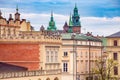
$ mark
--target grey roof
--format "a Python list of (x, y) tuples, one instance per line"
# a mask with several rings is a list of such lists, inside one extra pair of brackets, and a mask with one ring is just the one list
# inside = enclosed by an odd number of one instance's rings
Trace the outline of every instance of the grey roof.
[(120, 31), (118, 32), (117, 32), (111, 35), (107, 36), (108, 38), (111, 37), (109, 38), (114, 38), (118, 37), (119, 39), (120, 35)]
[(27, 68), (14, 65), (6, 63), (0, 62), (0, 73), (3, 72), (11, 72), (22, 71), (26, 71), (27, 69)]

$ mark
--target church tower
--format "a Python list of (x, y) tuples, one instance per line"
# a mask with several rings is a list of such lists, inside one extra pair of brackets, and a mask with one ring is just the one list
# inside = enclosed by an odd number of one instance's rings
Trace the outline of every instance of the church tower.
[(15, 20), (19, 20), (20, 22), (20, 13), (18, 11), (18, 5), (16, 8), (15, 19)]
[(57, 27), (56, 29), (55, 22), (53, 17), (53, 13), (51, 11), (51, 17), (49, 22), (49, 26), (47, 28), (48, 31), (56, 31)]
[(74, 33), (81, 33), (81, 24), (79, 20), (80, 18), (78, 13), (78, 9), (75, 3), (75, 7), (73, 11), (72, 20), (72, 27), (73, 25), (72, 29)]

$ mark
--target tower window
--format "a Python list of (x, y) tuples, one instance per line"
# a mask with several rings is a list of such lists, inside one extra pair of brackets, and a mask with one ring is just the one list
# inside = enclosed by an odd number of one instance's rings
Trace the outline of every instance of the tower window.
[(118, 45), (117, 40), (114, 40), (114, 46), (117, 46)]

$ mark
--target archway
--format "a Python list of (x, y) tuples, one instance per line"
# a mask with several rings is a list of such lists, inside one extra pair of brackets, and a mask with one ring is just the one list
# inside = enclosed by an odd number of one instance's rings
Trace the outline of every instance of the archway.
[(50, 80), (50, 78), (45, 79), (48, 80)]
[(53, 80), (59, 80), (57, 77)]

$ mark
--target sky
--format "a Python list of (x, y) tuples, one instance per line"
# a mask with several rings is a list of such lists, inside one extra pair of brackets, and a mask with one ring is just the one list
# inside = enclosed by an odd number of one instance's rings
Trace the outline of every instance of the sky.
[(55, 20), (57, 29), (62, 30), (63, 28), (63, 26), (66, 21), (68, 22), (69, 20), (70, 13), (73, 14), (73, 10), (75, 6), (75, 2), (76, 3), (78, 8), (80, 17), (81, 25), (82, 26), (81, 29), (82, 33), (91, 32), (95, 35), (107, 36), (119, 31), (120, 31), (120, 0), (0, 0), (0, 9), (2, 12), (2, 16), (8, 19), (10, 13), (11, 14), (13, 15), (13, 18), (16, 11), (16, 5), (18, 5), (19, 11), (19, 12), (21, 15), (21, 19), (27, 19), (27, 21), (30, 21), (32, 26), (36, 29), (34, 30), (39, 30), (42, 24), (46, 29), (48, 26), (48, 24), (50, 20), (51, 12), (51, 11), (53, 12), (54, 20)]

